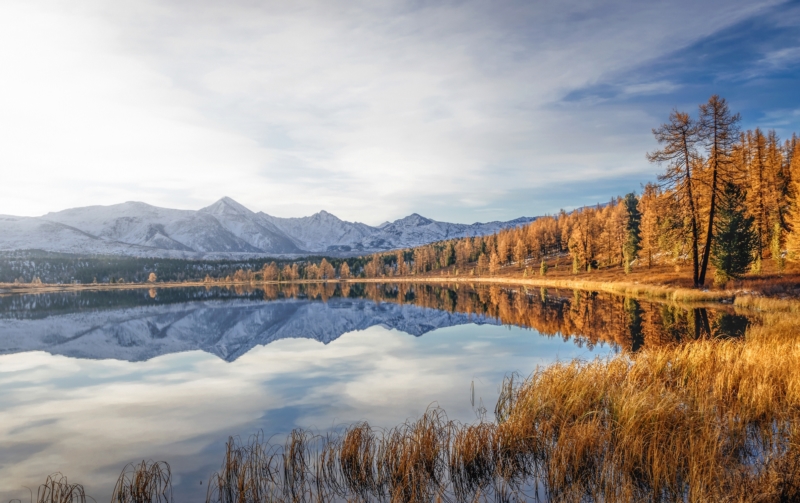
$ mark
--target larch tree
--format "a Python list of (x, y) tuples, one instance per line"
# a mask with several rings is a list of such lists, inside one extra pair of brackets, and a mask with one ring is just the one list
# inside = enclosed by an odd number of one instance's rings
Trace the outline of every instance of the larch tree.
[(647, 259), (648, 267), (652, 267), (654, 256), (659, 250), (658, 244), (660, 221), (658, 207), (660, 192), (658, 186), (652, 183), (648, 183), (644, 188), (643, 192), (639, 200), (639, 211), (641, 215), (641, 222), (640, 226), (641, 236), (641, 251)]
[(406, 274), (406, 266), (404, 258), (404, 253), (401, 249), (396, 252), (396, 274), (401, 276)]
[(262, 277), (263, 281), (273, 281), (278, 279), (278, 270), (277, 266), (274, 261), (270, 263), (264, 265), (262, 269)]
[(489, 266), (487, 258), (485, 253), (481, 253), (478, 258), (477, 263), (477, 270), (478, 274), (482, 274), (486, 272), (487, 271)]
[(351, 277), (351, 273), (350, 268), (347, 262), (343, 261), (340, 267), (339, 274), (341, 279), (347, 279)]
[(509, 252), (510, 249), (507, 236), (505, 234), (501, 234), (498, 238), (497, 243), (497, 251), (498, 259), (501, 264), (504, 264), (508, 262)]
[(501, 265), (501, 259), (497, 252), (492, 252), (489, 261), (489, 273), (492, 275), (499, 273)]
[(747, 195), (747, 205), (754, 220), (754, 225), (757, 236), (756, 257), (759, 262), (763, 259), (763, 254), (768, 238), (768, 233), (770, 228), (766, 200), (769, 189), (769, 175), (767, 171), (767, 139), (759, 127), (752, 132), (748, 131), (740, 143), (740, 149), (744, 153), (742, 161), (747, 172), (749, 188)]
[(335, 278), (335, 270), (333, 266), (327, 261), (324, 257), (320, 263), (318, 272), (319, 276), (319, 279), (331, 279)]
[(516, 245), (514, 249), (514, 258), (517, 264), (520, 269), (524, 268), (526, 259), (528, 254), (527, 248), (525, 244), (522, 239), (517, 239)]
[(735, 182), (735, 175), (733, 168), (732, 148), (737, 140), (740, 115), (731, 113), (726, 100), (714, 94), (707, 103), (700, 105), (699, 135), (707, 147), (707, 168), (709, 172), (709, 198), (707, 221), (707, 229), (698, 279), (699, 286), (704, 284), (715, 229), (714, 222), (718, 205), (718, 193), (721, 186), (727, 190), (728, 185)]
[(687, 211), (691, 236), (691, 249), (693, 265), (693, 283), (695, 287), (700, 286), (699, 225), (697, 210), (696, 189), (693, 174), (693, 168), (697, 155), (696, 146), (700, 139), (698, 124), (686, 113), (675, 110), (669, 115), (669, 122), (652, 131), (657, 141), (663, 148), (646, 155), (650, 162), (667, 163), (666, 171), (658, 177), (659, 181), (676, 192), (678, 200)]
[(787, 251), (790, 259), (796, 260), (800, 260), (800, 152), (797, 146), (793, 151), (790, 166), (790, 171), (792, 179), (791, 184), (791, 191), (792, 203), (787, 216), (787, 225), (790, 231), (786, 244)]

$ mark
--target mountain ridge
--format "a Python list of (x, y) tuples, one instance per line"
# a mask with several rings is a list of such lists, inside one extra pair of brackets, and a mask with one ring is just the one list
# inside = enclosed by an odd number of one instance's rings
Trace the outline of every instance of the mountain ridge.
[(413, 247), (451, 238), (492, 234), (502, 229), (522, 225), (536, 218), (522, 217), (506, 222), (460, 224), (436, 221), (415, 213), (394, 221), (375, 226), (343, 220), (324, 210), (305, 217), (275, 217), (263, 212), (255, 212), (229, 197), (224, 197), (214, 203), (198, 210), (171, 209), (134, 201), (105, 206), (94, 205), (51, 212), (39, 217), (21, 217), (0, 214), (0, 251), (39, 250), (51, 252), (91, 255), (117, 255), (142, 257), (199, 259), (208, 258), (234, 258), (250, 256), (298, 257), (312, 255), (353, 255)]

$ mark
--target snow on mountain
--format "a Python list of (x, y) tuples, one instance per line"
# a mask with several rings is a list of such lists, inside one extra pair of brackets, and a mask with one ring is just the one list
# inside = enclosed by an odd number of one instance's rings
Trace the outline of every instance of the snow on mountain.
[(303, 250), (314, 252), (361, 250), (370, 249), (369, 245), (372, 241), (377, 229), (362, 223), (346, 222), (323, 210), (311, 216), (298, 218), (281, 218), (259, 213), (262, 218), (272, 223), (288, 236), (292, 236)]
[(287, 338), (308, 338), (327, 344), (346, 333), (379, 325), (419, 336), (436, 329), (469, 323), (484, 324), (499, 324), (496, 320), (482, 316), (453, 313), (406, 304), (376, 303), (366, 299), (350, 299), (334, 298), (325, 303), (311, 300), (289, 299), (266, 302), (254, 302), (246, 300), (203, 301), (102, 310), (87, 310), (49, 316), (38, 319), (0, 319), (0, 354), (40, 351), (77, 358), (144, 361), (161, 355), (185, 351), (202, 350), (232, 362), (256, 346)]
[(261, 212), (255, 213), (227, 196), (199, 211), (160, 208), (139, 202), (129, 202), (108, 206), (90, 206), (49, 213), (41, 217), (0, 216), (0, 251), (36, 250), (87, 255), (113, 255), (185, 258), (235, 258), (247, 256), (298, 256), (310, 254), (354, 254), (410, 247), (455, 237), (486, 235), (508, 227), (521, 225), (534, 219), (524, 217), (507, 222), (477, 223), (470, 225), (434, 221), (416, 214), (376, 227), (357, 222), (344, 221), (325, 211), (303, 218), (278, 218)]
[(212, 205), (202, 209), (197, 212), (212, 216), (227, 230), (232, 234), (243, 240), (257, 251), (281, 254), (290, 253), (301, 253), (302, 251), (288, 236), (279, 230), (270, 222), (228, 197), (224, 197)]

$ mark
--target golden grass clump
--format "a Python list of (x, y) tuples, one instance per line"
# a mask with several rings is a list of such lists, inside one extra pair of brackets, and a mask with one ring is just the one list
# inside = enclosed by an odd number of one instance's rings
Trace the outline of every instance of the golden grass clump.
[(432, 501), (446, 484), (447, 457), (451, 424), (441, 409), (430, 409), (416, 422), (403, 424), (389, 431), (384, 438), (380, 468), (392, 501), (419, 502)]
[(365, 499), (371, 494), (383, 494), (385, 483), (379, 473), (378, 466), (379, 460), (382, 453), (380, 449), (381, 443), (368, 423), (362, 422), (349, 427), (342, 436), (338, 451), (338, 459), (345, 491), (359, 496)]
[(538, 371), (511, 392), (506, 386), (500, 416), (511, 429), (522, 425), (536, 437), (536, 444), (545, 450), (540, 455), (547, 490), (554, 500), (627, 501), (631, 500), (676, 501), (746, 501), (754, 494), (775, 495), (770, 501), (788, 501), (799, 495), (800, 473), (797, 444), (800, 415), (800, 325), (795, 318), (772, 318), (765, 326), (751, 327), (744, 342), (705, 340), (677, 346), (648, 349), (635, 356), (620, 355), (607, 360), (555, 364)]
[(53, 473), (47, 477), (46, 481), (38, 489), (36, 503), (85, 503), (86, 497), (84, 487), (80, 484), (70, 484), (66, 476), (59, 473)]
[(169, 464), (162, 461), (156, 462), (143, 460), (140, 464), (129, 463), (122, 471), (113, 490), (112, 503), (169, 503), (173, 501), (172, 492), (171, 470)]
[(242, 443), (238, 437), (231, 437), (227, 443), (225, 456), (221, 470), (213, 475), (208, 485), (206, 502), (223, 503), (258, 503), (278, 500), (275, 494), (280, 494), (278, 483), (280, 479), (280, 469), (278, 448), (263, 441), (261, 434), (251, 436), (247, 444)]

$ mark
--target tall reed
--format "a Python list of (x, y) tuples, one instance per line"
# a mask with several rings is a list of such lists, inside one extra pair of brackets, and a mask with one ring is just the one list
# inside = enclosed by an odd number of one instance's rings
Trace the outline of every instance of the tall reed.
[(169, 464), (160, 461), (156, 462), (143, 460), (140, 464), (131, 463), (124, 467), (113, 490), (112, 503), (169, 503), (173, 502), (172, 491), (171, 470)]
[(38, 487), (36, 503), (85, 503), (86, 497), (84, 487), (80, 484), (70, 484), (66, 476), (60, 473), (53, 473), (47, 477), (45, 483)]

